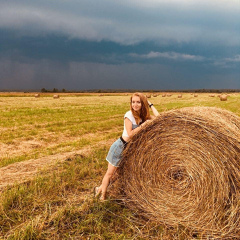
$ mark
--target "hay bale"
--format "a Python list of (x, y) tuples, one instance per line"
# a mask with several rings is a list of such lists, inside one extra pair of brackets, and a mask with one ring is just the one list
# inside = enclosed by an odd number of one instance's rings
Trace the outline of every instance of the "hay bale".
[(194, 94), (194, 97), (198, 97), (198, 94)]
[(159, 95), (157, 94), (153, 94), (153, 97), (157, 97)]
[(56, 94), (54, 95), (53, 96), (54, 99), (60, 98), (60, 96)]
[(215, 94), (210, 94), (209, 97), (215, 97)]
[(220, 100), (223, 101), (227, 101), (227, 95), (223, 94), (221, 95), (220, 96)]
[(240, 118), (229, 111), (216, 108), (204, 107), (193, 107), (168, 111), (161, 114), (131, 139), (123, 154), (123, 160), (120, 167), (119, 182), (125, 203), (131, 208), (153, 221), (175, 227), (181, 225), (192, 231), (196, 231), (206, 236), (214, 236), (222, 238), (240, 237), (240, 130)]
[(177, 96), (179, 97), (177, 98), (182, 98), (182, 94), (181, 94)]
[(166, 94), (162, 94), (162, 97), (166, 97)]
[(35, 98), (39, 98), (40, 96), (40, 94), (35, 94), (35, 96), (34, 94)]
[(146, 94), (147, 99), (148, 98), (151, 98), (151, 94)]

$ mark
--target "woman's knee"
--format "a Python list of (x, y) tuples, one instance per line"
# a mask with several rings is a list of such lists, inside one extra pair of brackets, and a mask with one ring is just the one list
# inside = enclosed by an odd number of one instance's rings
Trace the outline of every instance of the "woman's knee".
[(107, 172), (105, 176), (108, 178), (111, 178), (113, 175), (113, 173), (109, 172)]

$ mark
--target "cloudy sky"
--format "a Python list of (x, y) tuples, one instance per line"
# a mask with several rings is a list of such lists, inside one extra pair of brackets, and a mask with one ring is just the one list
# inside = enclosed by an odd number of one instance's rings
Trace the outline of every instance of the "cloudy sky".
[(54, 88), (72, 90), (107, 89), (156, 89), (161, 90), (172, 89), (176, 90), (185, 89), (240, 89), (240, 0), (123, 0), (119, 1), (107, 0), (0, 0), (0, 90), (39, 90), (43, 88), (52, 89)]

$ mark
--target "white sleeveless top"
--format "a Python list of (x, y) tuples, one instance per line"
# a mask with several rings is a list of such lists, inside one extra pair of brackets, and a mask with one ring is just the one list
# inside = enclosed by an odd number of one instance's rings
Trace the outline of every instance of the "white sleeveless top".
[[(131, 110), (125, 113), (127, 114), (124, 115), (124, 119), (127, 118), (132, 122), (132, 129), (134, 129), (138, 127), (140, 125), (137, 125), (136, 121), (131, 111)], [(125, 122), (124, 120), (124, 128), (122, 136), (125, 137), (129, 137), (129, 136), (126, 129)]]

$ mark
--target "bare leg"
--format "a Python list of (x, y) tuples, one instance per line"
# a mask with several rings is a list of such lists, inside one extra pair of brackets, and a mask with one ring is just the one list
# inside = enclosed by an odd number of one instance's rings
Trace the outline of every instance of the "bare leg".
[(106, 196), (107, 188), (109, 184), (110, 180), (117, 168), (118, 167), (113, 166), (109, 162), (107, 171), (103, 178), (102, 183), (99, 188), (98, 191), (97, 195), (101, 194), (101, 198), (99, 199), (104, 200), (105, 200)]

